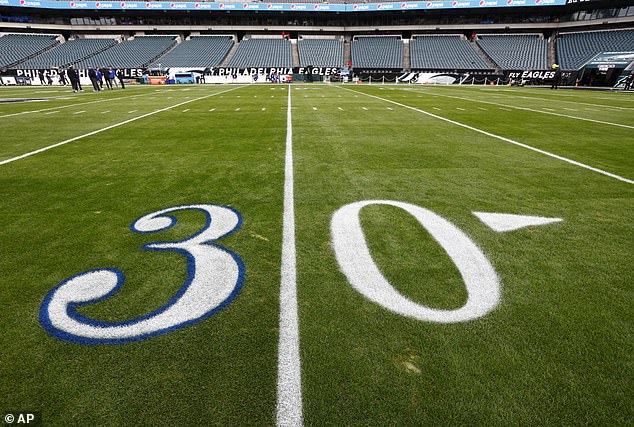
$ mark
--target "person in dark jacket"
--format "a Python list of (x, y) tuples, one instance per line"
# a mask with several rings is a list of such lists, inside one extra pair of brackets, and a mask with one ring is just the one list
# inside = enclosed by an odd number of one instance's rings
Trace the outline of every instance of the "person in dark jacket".
[(121, 85), (121, 89), (125, 89), (124, 78), (124, 74), (122, 70), (121, 69), (117, 69), (119, 70), (116, 70), (116, 75)]
[(40, 83), (42, 86), (45, 85), (45, 78), (44, 71), (45, 70), (41, 69), (38, 71), (38, 75)]
[(110, 90), (112, 90), (113, 89), (111, 80), (110, 75), (110, 71), (111, 70), (103, 68), (102, 70), (104, 81), (105, 79), (106, 87)]
[(59, 76), (59, 84), (65, 86), (66, 86), (67, 83), (66, 78), (66, 71), (63, 69), (65, 68), (59, 68), (58, 74)]
[(634, 81), (634, 71), (633, 71), (626, 77), (625, 81), (624, 90), (628, 91), (629, 90), (630, 90)]
[(98, 80), (97, 73), (95, 69), (91, 67), (88, 71), (88, 76), (93, 86), (93, 91), (96, 92), (100, 91), (100, 88)]
[(551, 89), (557, 89), (561, 82), (561, 71), (558, 64), (553, 64), (551, 68), (555, 71), (554, 76), (552, 82)]
[(67, 73), (69, 79), (73, 90), (73, 92), (77, 92), (78, 90), (82, 90), (80, 83), (80, 79), (77, 70), (75, 70), (73, 65), (70, 65), (68, 70)]

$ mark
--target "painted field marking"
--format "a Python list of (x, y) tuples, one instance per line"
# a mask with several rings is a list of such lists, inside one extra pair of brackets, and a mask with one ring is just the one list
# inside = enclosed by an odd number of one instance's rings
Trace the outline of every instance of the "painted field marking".
[(128, 114), (130, 114), (134, 113), (138, 111), (137, 109), (133, 110), (128, 111)]
[(81, 103), (78, 103), (64, 106), (52, 107), (36, 110), (25, 111), (16, 113), (1, 115), (0, 118), (10, 117), (22, 115), (27, 114), (43, 112), (47, 111), (56, 110), (84, 105), (118, 100), (143, 96), (147, 96), (147, 94), (139, 94), (135, 95), (127, 96), (117, 98), (103, 99)]
[(235, 110), (236, 112), (241, 110), (239, 109), (241, 108), (236, 108)]
[(457, 110), (466, 111), (464, 108), (456, 107)]
[[(545, 98), (533, 96), (526, 96), (506, 95), (506, 97), (519, 98), (525, 99), (540, 100), (552, 102), (559, 102), (572, 103), (582, 105), (587, 105), (595, 107), (604, 108), (624, 110), (630, 110), (634, 109), (630, 107), (625, 107), (613, 106), (602, 104), (598, 104), (576, 101), (568, 100), (553, 98)], [(571, 95), (556, 95), (559, 96), (573, 96)]]
[(277, 407), (277, 427), (297, 426), (303, 426), (302, 390), (301, 385), (301, 365), (299, 349), (299, 329), (296, 274), (296, 253), (295, 230), (293, 161), (292, 140), (291, 90), (289, 85), (288, 94), (284, 194), (283, 231), (280, 297), (280, 312), (278, 360)]
[(477, 107), (478, 109), (484, 111), (488, 111), (488, 109), (481, 107)]
[(343, 111), (345, 110), (341, 107), (338, 107), (338, 110)]
[(184, 113), (190, 111), (189, 107), (188, 109), (185, 109), (181, 111)]
[(317, 109), (316, 107), (312, 107), (312, 108), (315, 112)]
[(106, 111), (101, 112), (101, 114), (105, 114), (110, 113), (110, 110), (106, 110)]
[(392, 111), (394, 110), (390, 107), (385, 107), (389, 110)]
[(61, 111), (53, 111), (45, 113), (45, 115), (49, 115), (58, 113)]
[(523, 143), (467, 125), (420, 109), (385, 98), (361, 92), (346, 88), (340, 87), (340, 89), (361, 94), (365, 96), (373, 98), (409, 109), (452, 124), (514, 145), (554, 158), (579, 167), (592, 171), (629, 184), (634, 184), (634, 180), (628, 179), (618, 175), (585, 164), (562, 156), (557, 155)]
[(210, 110), (209, 108), (209, 112), (211, 112), (215, 111), (215, 108), (211, 108)]
[(6, 160), (0, 161), (0, 166), (52, 149), (84, 138), (104, 132), (111, 129), (116, 128), (135, 121), (154, 115), (158, 113), (170, 110), (189, 103), (215, 96), (219, 94), (242, 88), (243, 86), (239, 86), (220, 92), (203, 96), (186, 101), (181, 102), (177, 104), (147, 113), (97, 130), (50, 145)]
[(261, 111), (266, 111), (266, 108), (262, 108)]
[(441, 111), (441, 109), (436, 107), (433, 107), (434, 111), (435, 110)]
[(74, 112), (73, 114), (75, 115), (82, 114), (86, 112), (85, 110), (81, 110), (81, 111)]
[(571, 115), (548, 111), (539, 110), (526, 107), (515, 106), (511, 105), (502, 104), (495, 102), (449, 95), (438, 95), (443, 97), (464, 100), (474, 102), (489, 104), (499, 106), (501, 110), (512, 111), (504, 107), (512, 108), (518, 110), (529, 111), (544, 114), (552, 115), (560, 117), (564, 117), (577, 120), (585, 121), (619, 127), (625, 128), (634, 129), (634, 126), (586, 118)]
[(363, 110), (368, 111), (368, 108), (364, 107), (362, 107)]
[(556, 111), (553, 109), (544, 107), (543, 109), (549, 111)]
[(565, 110), (572, 111), (578, 111), (577, 109), (567, 108), (564, 107), (563, 109)]

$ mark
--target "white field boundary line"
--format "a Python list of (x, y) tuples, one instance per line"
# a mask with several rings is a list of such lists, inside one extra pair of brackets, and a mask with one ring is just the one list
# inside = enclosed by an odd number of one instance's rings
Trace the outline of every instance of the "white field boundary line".
[(153, 115), (162, 112), (193, 102), (201, 100), (244, 87), (244, 86), (234, 87), (234, 88), (189, 100), (151, 112), (99, 129), (85, 134), (62, 141), (18, 156), (1, 161), (0, 162), (0, 166), (23, 159), (60, 146), (91, 136), (104, 132)]
[[(579, 105), (585, 105), (599, 107), (604, 108), (624, 110), (634, 110), (634, 107), (628, 107), (614, 106), (602, 104), (597, 104), (577, 101), (560, 99), (556, 98), (546, 98), (534, 96), (520, 95), (506, 95), (488, 94), (491, 96), (507, 97), (547, 101), (552, 102), (560, 102), (571, 103)], [(518, 93), (518, 91), (514, 91), (512, 92)], [(551, 94), (556, 96), (557, 94)]]
[(299, 347), (299, 328), (297, 294), (295, 226), (294, 205), (294, 185), (292, 139), (291, 85), (288, 89), (287, 124), (284, 193), (283, 234), (280, 297), (280, 309), (278, 361), (277, 404), (277, 427), (299, 427), (303, 425), (302, 391), (301, 384), (301, 367)]
[(341, 89), (360, 94), (397, 105), (429, 116), (452, 124), (514, 145), (542, 154), (565, 162), (609, 177), (629, 184), (634, 184), (634, 180), (628, 179), (620, 176), (585, 164), (562, 156), (557, 155), (523, 143), (498, 135), (437, 115), (423, 110), (388, 99), (341, 87)]
[(143, 94), (138, 94), (120, 97), (114, 98), (101, 99), (97, 100), (79, 103), (68, 105), (56, 107), (52, 107), (36, 110), (25, 111), (11, 114), (0, 115), (0, 118), (12, 117), (27, 114), (37, 113), (52, 110), (68, 108), (97, 103), (133, 98), (150, 95), (153, 93), (141, 93)]
[[(634, 126), (627, 125), (580, 117), (559, 113), (534, 109), (523, 107), (498, 103), (497, 102), (487, 101), (476, 99), (450, 95), (443, 95), (433, 94), (442, 97), (457, 99), (473, 102), (477, 102), (509, 108), (556, 116), (602, 124), (625, 128), (634, 129)], [(411, 89), (398, 89), (405, 91), (412, 91)], [(422, 92), (430, 95), (432, 94), (429, 92)], [(420, 92), (413, 89), (414, 92)]]

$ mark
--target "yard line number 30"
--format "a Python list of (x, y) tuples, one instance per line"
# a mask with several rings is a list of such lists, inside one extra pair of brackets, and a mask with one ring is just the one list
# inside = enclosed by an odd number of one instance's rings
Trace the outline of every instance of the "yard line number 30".
[[(480, 318), (495, 309), (500, 299), (500, 282), (493, 266), (473, 241), (455, 225), (432, 211), (415, 205), (396, 201), (371, 200), (352, 203), (344, 206), (334, 213), (331, 224), (331, 236), (335, 255), (341, 269), (354, 289), (368, 299), (390, 311), (421, 321), (443, 323), (463, 322)], [(93, 319), (78, 313), (77, 308), (102, 301), (114, 295), (125, 282), (122, 271), (111, 268), (90, 270), (68, 278), (52, 289), (45, 298), (40, 308), (40, 322), (49, 334), (59, 339), (84, 344), (118, 344), (150, 338), (203, 320), (229, 304), (239, 292), (245, 277), (244, 265), (239, 256), (215, 242), (239, 230), (242, 221), (240, 213), (230, 207), (211, 204), (199, 204), (172, 207), (148, 214), (134, 221), (129, 229), (137, 233), (154, 233), (170, 229), (178, 222), (170, 213), (191, 210), (202, 212), (206, 218), (206, 223), (198, 232), (181, 241), (149, 243), (142, 248), (149, 251), (174, 251), (186, 257), (188, 276), (177, 293), (162, 307), (141, 317), (121, 322), (106, 322)], [(435, 309), (415, 302), (400, 294), (385, 278), (373, 260), (361, 226), (360, 213), (363, 208), (371, 205), (388, 205), (402, 209), (414, 217), (445, 251), (455, 264), (465, 284), (468, 297), (463, 307), (452, 310)], [(516, 217), (528, 218), (536, 224), (560, 220), (535, 217)]]

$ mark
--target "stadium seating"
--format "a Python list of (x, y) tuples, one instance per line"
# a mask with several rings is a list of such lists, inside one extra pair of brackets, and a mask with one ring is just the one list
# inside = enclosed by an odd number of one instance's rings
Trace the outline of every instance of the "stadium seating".
[(416, 36), (410, 43), (411, 69), (440, 70), (481, 70), (490, 69), (489, 65), (481, 58), (473, 48), (469, 41), (457, 35), (442, 35), (438, 36)]
[(340, 67), (344, 65), (344, 46), (342, 41), (333, 39), (307, 39), (298, 40), (298, 46), (301, 66), (332, 67)]
[(557, 60), (562, 69), (571, 70), (576, 70), (580, 68), (597, 54), (605, 52), (634, 51), (634, 29), (627, 30), (603, 31), (576, 33), (564, 33), (560, 34), (557, 44)]
[(525, 34), (521, 35), (479, 35), (477, 42), (484, 52), (501, 68), (507, 70), (527, 70), (534, 69), (539, 70), (546, 69), (548, 65), (547, 56), (547, 41), (536, 34)]
[(57, 42), (56, 36), (52, 35), (11, 34), (0, 37), (0, 67), (4, 66), (8, 66), (25, 59), (54, 46)]
[(403, 69), (403, 43), (400, 37), (384, 36), (386, 37), (363, 36), (355, 39), (352, 44), (351, 56), (355, 68), (384, 69)]
[(29, 69), (46, 69), (73, 64), (79, 61), (92, 56), (116, 44), (115, 39), (98, 39), (83, 38), (79, 39), (73, 39), (59, 45), (58, 46), (20, 64), (16, 68)]
[(255, 38), (251, 39), (244, 39), (239, 45), (233, 56), (226, 66), (234, 68), (259, 67), (292, 67), (292, 58), (291, 41), (283, 39), (266, 39)]
[(233, 39), (229, 36), (194, 36), (190, 39), (185, 41), (163, 56), (154, 61), (153, 65), (161, 64), (162, 67), (215, 67), (219, 65), (233, 46)]
[(133, 39), (117, 44), (110, 48), (78, 63), (78, 68), (87, 68), (91, 66), (112, 66), (116, 68), (134, 68), (141, 67), (150, 63), (166, 51), (176, 43), (174, 36), (138, 36)]

